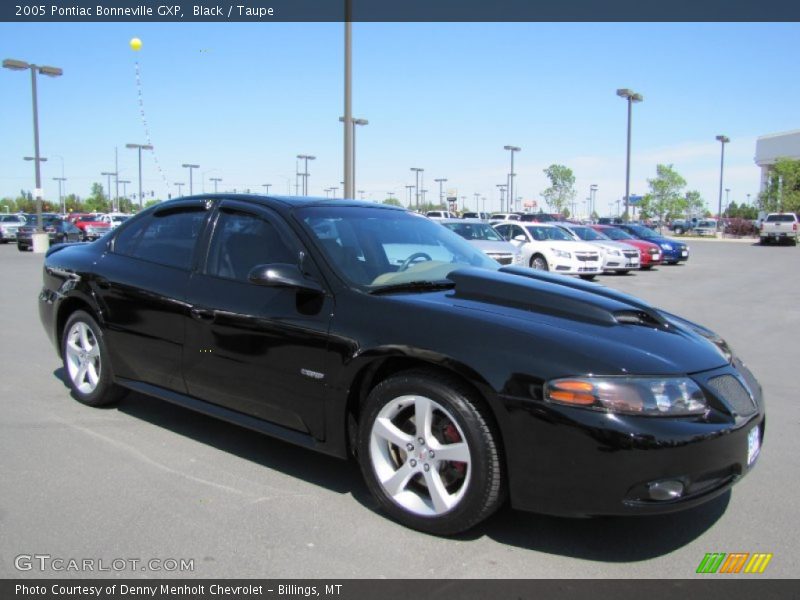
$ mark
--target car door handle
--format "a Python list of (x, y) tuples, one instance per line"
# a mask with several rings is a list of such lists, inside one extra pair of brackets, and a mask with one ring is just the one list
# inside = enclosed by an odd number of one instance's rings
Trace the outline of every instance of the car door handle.
[(190, 309), (190, 314), (195, 320), (209, 322), (213, 321), (215, 316), (213, 311), (206, 309), (194, 307)]

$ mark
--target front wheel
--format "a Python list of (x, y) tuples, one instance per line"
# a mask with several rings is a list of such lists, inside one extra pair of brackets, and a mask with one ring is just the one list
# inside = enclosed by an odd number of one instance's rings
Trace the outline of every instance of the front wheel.
[(369, 395), (362, 410), (359, 426), (358, 452), (362, 473), (371, 492), (389, 516), (411, 528), (438, 535), (451, 535), (467, 530), (486, 518), (498, 508), (503, 500), (504, 482), (497, 434), (485, 409), (472, 391), (459, 381), (446, 375), (425, 371), (409, 371), (387, 379), (376, 386)]
[(62, 356), (68, 384), (77, 400), (90, 406), (104, 406), (115, 402), (125, 395), (126, 390), (114, 384), (108, 356), (102, 331), (92, 316), (85, 311), (76, 311), (67, 320), (62, 337)]
[(538, 254), (531, 258), (530, 263), (530, 267), (534, 269), (538, 270), (549, 271), (549, 266), (546, 259), (542, 255)]

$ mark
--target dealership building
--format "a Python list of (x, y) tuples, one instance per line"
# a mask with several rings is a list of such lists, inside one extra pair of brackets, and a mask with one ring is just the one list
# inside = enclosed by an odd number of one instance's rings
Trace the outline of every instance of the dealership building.
[(771, 168), (779, 158), (787, 158), (796, 160), (800, 160), (800, 130), (792, 131), (761, 136), (757, 138), (756, 147), (755, 163), (761, 169), (760, 180), (760, 191), (764, 192), (768, 183), (768, 176)]

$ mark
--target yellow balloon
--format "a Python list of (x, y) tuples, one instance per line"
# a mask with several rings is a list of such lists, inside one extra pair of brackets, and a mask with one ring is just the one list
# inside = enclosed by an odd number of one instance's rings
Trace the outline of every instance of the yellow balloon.
[(139, 38), (135, 37), (131, 39), (129, 43), (132, 50), (136, 51), (140, 50), (142, 46), (142, 42)]

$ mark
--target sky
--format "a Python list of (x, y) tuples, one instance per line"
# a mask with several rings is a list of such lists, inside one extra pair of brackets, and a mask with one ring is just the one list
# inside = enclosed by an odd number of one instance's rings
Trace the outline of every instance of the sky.
[[(719, 186), (720, 146), (714, 136), (727, 135), (724, 185), (732, 202), (756, 198), (760, 173), (754, 163), (755, 143), (760, 135), (800, 129), (797, 107), (800, 83), (795, 74), (800, 24), (728, 23), (694, 24), (646, 23), (354, 23), (353, 28), (353, 116), (370, 121), (356, 132), (357, 169), (356, 189), (378, 202), (393, 194), (405, 203), (415, 176), (410, 167), (423, 168), (428, 201), (438, 198), (438, 177), (474, 210), (477, 193), (485, 210), (499, 210), (499, 189), (509, 170), (508, 144), (523, 148), (515, 157), (515, 196), (542, 206), (541, 192), (549, 186), (543, 170), (552, 163), (567, 165), (575, 173), (579, 214), (592, 184), (598, 185), (596, 207), (599, 215), (616, 214), (616, 201), (624, 196), (627, 109), (615, 89), (627, 87), (645, 96), (633, 107), (631, 194), (644, 194), (659, 162), (672, 165), (715, 211)], [(323, 196), (334, 186), (342, 196), (343, 30), (342, 23), (0, 23), (0, 56), (63, 68), (63, 77), (38, 79), (41, 149), (45, 198), (58, 199), (57, 176), (66, 176), (65, 192), (88, 196), (93, 182), (107, 183), (101, 172), (115, 170), (115, 147), (128, 195), (137, 188), (137, 154), (124, 144), (152, 142), (156, 150), (143, 154), (143, 188), (159, 197), (189, 192), (187, 162), (200, 165), (193, 175), (193, 192), (214, 191), (210, 177), (221, 178), (219, 190), (264, 192), (262, 184), (271, 183), (271, 193), (294, 193), (298, 153), (317, 156), (309, 165), (309, 194)], [(34, 189), (33, 164), (21, 159), (33, 153), (30, 76), (5, 69), (0, 70), (0, 197)], [(143, 40), (137, 53), (128, 44), (133, 36)]]

